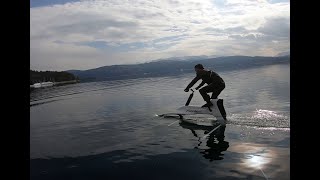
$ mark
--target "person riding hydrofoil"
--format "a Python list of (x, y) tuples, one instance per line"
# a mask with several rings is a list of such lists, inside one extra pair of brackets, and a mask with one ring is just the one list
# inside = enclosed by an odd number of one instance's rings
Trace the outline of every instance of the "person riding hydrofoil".
[[(223, 79), (215, 72), (211, 70), (205, 70), (202, 64), (196, 64), (194, 68), (196, 72), (196, 76), (189, 84), (185, 89), (186, 90), (183, 91), (188, 92), (191, 87), (199, 80), (202, 79), (202, 81), (199, 85), (199, 86), (194, 89), (198, 90), (200, 87), (201, 89), (199, 91), (201, 95), (206, 102), (207, 103), (201, 107), (209, 107), (213, 105), (210, 101), (210, 99), (216, 99), (218, 98), (218, 96), (225, 87), (225, 83)], [(212, 92), (211, 98), (210, 97), (207, 93), (210, 93), (208, 92)], [(205, 84), (209, 84), (208, 85), (202, 88), (201, 87)]]

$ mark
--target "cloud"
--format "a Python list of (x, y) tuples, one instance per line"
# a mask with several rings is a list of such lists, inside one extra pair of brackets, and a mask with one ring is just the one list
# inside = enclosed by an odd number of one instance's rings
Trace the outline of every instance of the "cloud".
[(287, 17), (280, 17), (278, 18), (271, 18), (266, 21), (266, 23), (259, 28), (258, 27), (258, 31), (266, 35), (269, 35), (274, 37), (275, 38), (289, 38), (290, 34), (290, 19)]
[(246, 0), (241, 1), (229, 0), (204, 0), (200, 1), (182, 0), (151, 0), (147, 1), (137, 0), (112, 0), (100, 1), (90, 0), (36, 7), (30, 8), (30, 34), (31, 68), (42, 70), (88, 69), (106, 65), (143, 62), (160, 58), (168, 58), (174, 56), (205, 55), (274, 55), (289, 50), (290, 44), (289, 36), (290, 32), (290, 2), (262, 0), (258, 1)]

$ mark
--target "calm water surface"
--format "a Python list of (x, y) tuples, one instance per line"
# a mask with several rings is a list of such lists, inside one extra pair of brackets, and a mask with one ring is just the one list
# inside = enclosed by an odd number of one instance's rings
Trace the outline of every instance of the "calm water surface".
[[(100, 82), (82, 83), (35, 90), (31, 92), (30, 107), (30, 169), (31, 179), (181, 179), (290, 179), (290, 64), (266, 66), (252, 69), (218, 72), (226, 82), (226, 88), (218, 97), (224, 99), (224, 105), (227, 112), (228, 122), (225, 131), (219, 129), (209, 136), (204, 137), (211, 129), (183, 124), (172, 118), (161, 118), (156, 116), (173, 110), (184, 105), (189, 95), (183, 90), (196, 74), (188, 74), (172, 77), (162, 77)], [(192, 100), (190, 105), (203, 105), (204, 101), (197, 91)], [(220, 135), (224, 134), (224, 141), (215, 139)]]

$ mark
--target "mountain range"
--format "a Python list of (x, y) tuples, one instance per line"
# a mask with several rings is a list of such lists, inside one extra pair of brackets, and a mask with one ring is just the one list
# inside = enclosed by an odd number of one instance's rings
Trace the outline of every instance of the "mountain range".
[(254, 56), (232, 56), (220, 57), (198, 56), (182, 57), (178, 57), (167, 59), (162, 59), (144, 63), (138, 64), (117, 65), (105, 66), (93, 69), (85, 70), (72, 70), (66, 71), (73, 74), (79, 78), (81, 82), (98, 81), (128, 79), (147, 77), (154, 77), (163, 76), (178, 75), (180, 74), (194, 72), (194, 66), (199, 63), (204, 65), (203, 66), (207, 69), (213, 70), (219, 72), (223, 71), (250, 68), (261, 66), (276, 64), (281, 64), (290, 63), (290, 55), (283, 56), (272, 57)]

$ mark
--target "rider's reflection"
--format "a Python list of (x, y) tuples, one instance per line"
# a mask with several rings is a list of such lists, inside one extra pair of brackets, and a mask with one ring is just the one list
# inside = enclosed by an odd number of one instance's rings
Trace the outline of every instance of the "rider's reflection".
[(210, 133), (206, 140), (206, 148), (201, 148), (201, 145), (203, 141), (197, 134), (195, 130), (204, 130), (204, 134), (207, 134), (217, 127), (218, 125), (211, 127), (193, 125), (187, 124), (183, 122), (179, 124), (184, 128), (190, 129), (192, 133), (195, 137), (197, 137), (199, 142), (195, 148), (195, 149), (199, 149), (202, 156), (210, 161), (217, 160), (222, 160), (223, 156), (222, 152), (227, 150), (229, 146), (229, 142), (228, 142), (224, 140), (225, 137), (224, 132), (225, 134), (226, 125), (221, 125), (218, 129), (214, 130), (211, 134)]

